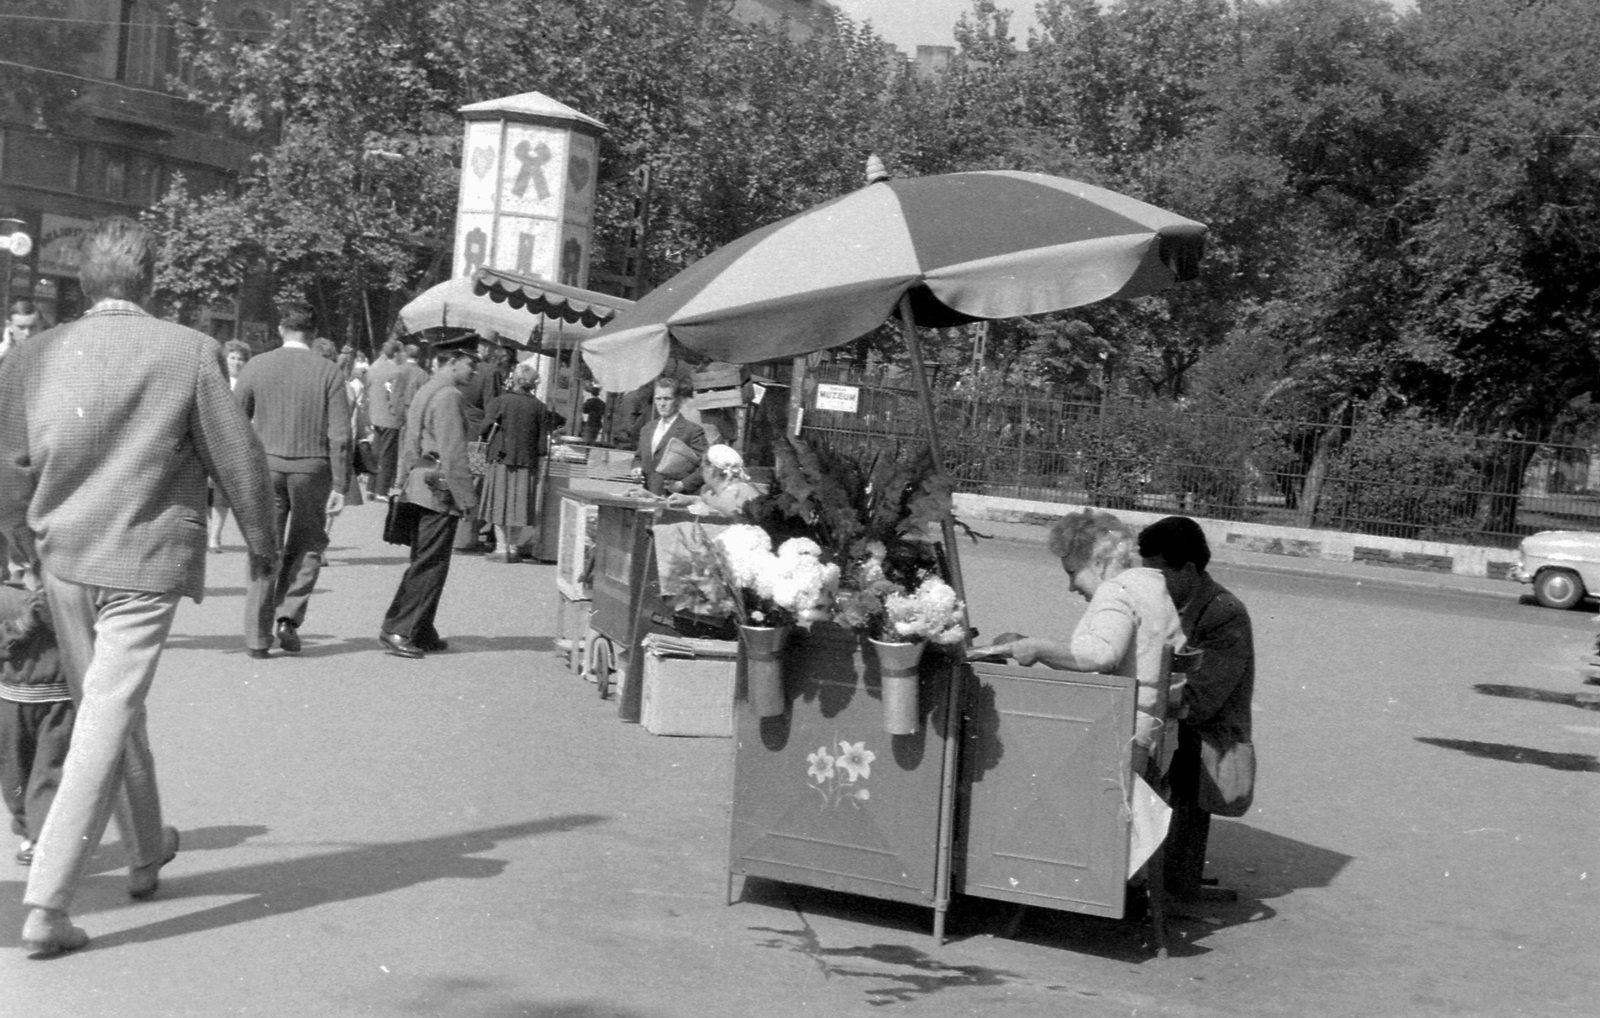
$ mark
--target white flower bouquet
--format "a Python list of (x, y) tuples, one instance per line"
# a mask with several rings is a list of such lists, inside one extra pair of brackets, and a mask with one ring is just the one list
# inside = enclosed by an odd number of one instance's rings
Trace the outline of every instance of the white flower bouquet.
[(928, 642), (946, 645), (962, 643), (966, 635), (965, 606), (957, 597), (953, 588), (937, 576), (929, 575), (923, 579), (914, 592), (890, 592), (884, 598), (884, 615), (880, 639), (898, 642)]
[(742, 524), (728, 527), (709, 542), (723, 581), (733, 593), (734, 613), (743, 625), (764, 626), (810, 625), (830, 617), (829, 609), (841, 574), (837, 565), (822, 563), (820, 546), (806, 537), (787, 540), (774, 552), (770, 536), (760, 527)]

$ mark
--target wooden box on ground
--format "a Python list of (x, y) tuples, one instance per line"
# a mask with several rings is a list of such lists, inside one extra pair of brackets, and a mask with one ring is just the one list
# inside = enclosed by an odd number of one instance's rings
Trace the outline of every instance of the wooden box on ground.
[(732, 712), (737, 666), (738, 642), (694, 639), (648, 634), (641, 643), (643, 658), (642, 726), (655, 735), (728, 737), (732, 735)]

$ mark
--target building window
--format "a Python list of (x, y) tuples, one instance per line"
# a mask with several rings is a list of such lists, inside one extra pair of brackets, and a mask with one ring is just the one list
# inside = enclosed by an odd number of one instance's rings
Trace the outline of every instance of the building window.
[(4, 153), (3, 177), (9, 183), (58, 191), (71, 191), (76, 189), (79, 165), (79, 149), (75, 144), (45, 136), (18, 132), (7, 132)]
[(117, 53), (117, 80), (144, 87), (165, 88), (167, 76), (175, 71), (172, 61), (172, 31), (158, 5), (148, 0), (122, 0)]

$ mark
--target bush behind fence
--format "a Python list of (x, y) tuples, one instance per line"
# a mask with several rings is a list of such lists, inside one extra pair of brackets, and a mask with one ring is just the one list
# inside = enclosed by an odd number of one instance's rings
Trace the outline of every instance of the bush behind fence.
[[(1332, 422), (1202, 413), (1163, 401), (1110, 400), (1093, 403), (1041, 398), (1025, 391), (997, 396), (958, 390), (936, 392), (935, 411), (948, 469), (962, 491), (1051, 502), (1072, 503), (1469, 544), (1508, 547), (1536, 529), (1600, 529), (1600, 453), (1592, 444), (1553, 436), (1539, 442), (1458, 432), (1412, 417), (1357, 409)], [(859, 386), (857, 412), (818, 410), (808, 398), (805, 432), (837, 447), (868, 451), (921, 441), (921, 414), (909, 377), (890, 379), (849, 368), (825, 365), (813, 374), (818, 381)]]

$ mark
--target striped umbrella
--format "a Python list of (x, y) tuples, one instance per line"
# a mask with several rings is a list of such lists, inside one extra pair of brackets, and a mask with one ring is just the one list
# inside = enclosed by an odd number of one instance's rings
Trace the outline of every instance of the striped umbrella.
[(1109, 298), (1143, 296), (1195, 275), (1204, 245), (1204, 225), (1114, 192), (1067, 179), (1015, 171), (983, 171), (881, 181), (746, 235), (698, 261), (655, 290), (582, 345), (584, 357), (600, 383), (612, 392), (637, 388), (660, 372), (669, 358), (671, 339), (712, 360), (745, 364), (794, 357), (854, 340), (884, 323), (902, 299), (908, 300), (912, 322), (931, 327), (1057, 311)]

